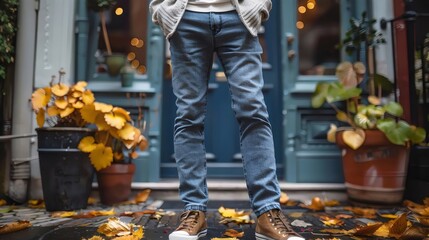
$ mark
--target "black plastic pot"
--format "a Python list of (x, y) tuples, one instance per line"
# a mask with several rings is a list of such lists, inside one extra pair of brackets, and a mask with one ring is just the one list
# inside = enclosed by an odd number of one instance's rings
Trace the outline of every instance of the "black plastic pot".
[(91, 190), (91, 185), (95, 171), (90, 162), (88, 153), (81, 152), (77, 147), (81, 139), (86, 136), (94, 135), (94, 130), (87, 128), (56, 128), (40, 128), (36, 129), (38, 136), (38, 147), (40, 168), (43, 192), (45, 202), (46, 210), (51, 211), (63, 211), (83, 209), (87, 207), (87, 203)]

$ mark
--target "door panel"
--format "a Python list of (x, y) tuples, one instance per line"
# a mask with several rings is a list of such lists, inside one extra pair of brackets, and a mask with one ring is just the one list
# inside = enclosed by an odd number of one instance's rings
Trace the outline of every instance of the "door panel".
[(341, 54), (334, 46), (340, 42), (344, 19), (349, 19), (350, 1), (334, 0), (317, 1), (313, 0), (295, 0), (293, 1), (281, 1), (281, 9), (282, 15), (281, 19), (282, 45), (283, 58), (282, 63), (282, 79), (284, 87), (283, 99), (284, 113), (284, 136), (285, 150), (284, 154), (285, 162), (285, 180), (289, 182), (321, 182), (328, 183), (343, 182), (342, 167), (340, 152), (334, 144), (327, 142), (326, 135), (331, 123), (336, 122), (335, 113), (330, 109), (312, 109), (310, 100), (316, 84), (321, 81), (335, 81), (335, 67), (340, 60)]

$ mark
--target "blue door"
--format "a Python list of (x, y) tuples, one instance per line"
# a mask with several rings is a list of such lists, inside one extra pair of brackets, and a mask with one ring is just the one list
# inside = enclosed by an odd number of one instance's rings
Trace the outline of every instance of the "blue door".
[[(209, 84), (207, 115), (205, 128), (208, 174), (208, 178), (243, 178), (241, 155), (240, 150), (238, 125), (231, 109), (231, 101), (227, 81), (220, 64), (214, 55), (215, 60)], [(282, 108), (281, 56), (283, 56), (279, 50), (281, 46), (280, 39), (280, 0), (274, 0), (270, 18), (259, 31), (259, 36), (261, 44), (264, 50), (262, 57), (264, 63), (263, 69), (265, 84), (263, 89), (269, 113), (274, 135), (278, 170), (279, 177), (282, 178), (284, 172), (283, 167), (283, 151)], [(171, 84), (171, 78), (167, 69), (163, 88), (163, 133), (161, 155), (161, 178), (177, 177), (176, 164), (175, 166), (173, 147), (173, 124), (176, 110), (175, 103), (175, 98), (172, 93)]]

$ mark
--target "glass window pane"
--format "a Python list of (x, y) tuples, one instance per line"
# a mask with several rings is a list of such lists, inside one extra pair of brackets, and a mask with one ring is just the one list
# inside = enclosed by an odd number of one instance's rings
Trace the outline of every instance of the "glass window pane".
[(340, 41), (340, 13), (339, 0), (298, 0), (297, 19), (296, 27), (298, 28), (299, 38), (299, 68), (300, 75), (335, 75), (335, 68), (340, 59), (340, 50), (335, 47)]
[[(147, 28), (148, 0), (120, 0), (111, 10), (104, 12), (106, 19), (106, 26), (111, 48), (113, 54), (121, 54), (126, 58), (126, 62), (135, 70), (137, 74), (146, 74), (146, 44)], [(106, 44), (103, 37), (103, 31), (100, 30), (98, 45), (99, 51), (96, 70), (98, 73), (107, 71), (104, 58), (107, 53)]]

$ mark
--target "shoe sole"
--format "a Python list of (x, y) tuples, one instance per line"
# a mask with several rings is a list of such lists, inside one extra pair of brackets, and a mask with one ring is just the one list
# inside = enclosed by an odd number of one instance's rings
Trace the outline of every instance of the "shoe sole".
[(200, 232), (196, 235), (188, 236), (171, 236), (171, 234), (170, 233), (169, 240), (197, 240), (201, 238), (206, 236), (207, 234), (207, 229), (204, 230)]
[(256, 240), (276, 240), (274, 239), (261, 234), (257, 233), (255, 233), (255, 236)]

